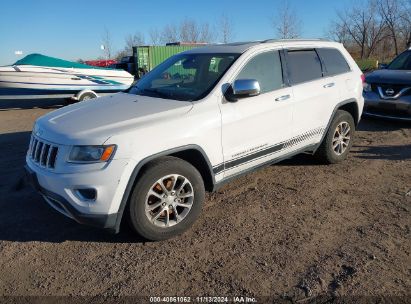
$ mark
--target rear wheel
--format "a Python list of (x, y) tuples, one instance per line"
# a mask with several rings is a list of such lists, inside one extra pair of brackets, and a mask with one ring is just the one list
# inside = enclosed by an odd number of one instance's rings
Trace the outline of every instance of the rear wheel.
[(347, 112), (342, 110), (338, 110), (335, 115), (325, 136), (321, 144), (316, 153), (317, 158), (322, 162), (331, 164), (340, 162), (347, 158), (348, 153), (351, 148), (355, 131), (355, 124), (353, 118), (351, 114)]
[(197, 169), (187, 162), (174, 157), (164, 157), (149, 164), (142, 174), (139, 179), (133, 191), (128, 207), (129, 220), (132, 228), (140, 235), (149, 240), (164, 240), (175, 236), (187, 230), (199, 216), (204, 200), (205, 193), (204, 184), (200, 174)]

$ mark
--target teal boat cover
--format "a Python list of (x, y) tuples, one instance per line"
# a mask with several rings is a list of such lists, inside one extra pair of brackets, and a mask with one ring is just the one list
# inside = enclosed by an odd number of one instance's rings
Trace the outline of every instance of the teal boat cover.
[(15, 62), (14, 65), (31, 65), (35, 66), (54, 67), (68, 68), (87, 69), (109, 69), (111, 68), (106, 68), (91, 66), (84, 64), (64, 60), (39, 54), (30, 54)]

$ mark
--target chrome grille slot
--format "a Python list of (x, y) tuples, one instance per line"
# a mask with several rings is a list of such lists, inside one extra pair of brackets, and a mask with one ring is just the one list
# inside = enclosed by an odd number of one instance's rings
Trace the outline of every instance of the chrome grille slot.
[(36, 147), (38, 143), (37, 139), (33, 139), (33, 143), (31, 152), (30, 155), (31, 153), (31, 158), (34, 159), (34, 155), (36, 150)]
[(43, 150), (41, 156), (40, 163), (42, 166), (46, 166), (47, 161), (49, 152), (50, 150), (50, 146), (49, 144), (45, 144), (43, 147)]
[(57, 158), (58, 147), (53, 146), (50, 151), (50, 156), (48, 162), (50, 168), (54, 168), (55, 166), (56, 156)]
[(39, 162), (41, 153), (43, 146), (43, 142), (39, 141), (39, 143), (37, 144), (34, 160), (36, 161), (34, 162)]
[(28, 154), (31, 160), (38, 165), (42, 167), (53, 169), (55, 168), (56, 160), (58, 152), (58, 146), (47, 142), (32, 136), (29, 147), (29, 151)]

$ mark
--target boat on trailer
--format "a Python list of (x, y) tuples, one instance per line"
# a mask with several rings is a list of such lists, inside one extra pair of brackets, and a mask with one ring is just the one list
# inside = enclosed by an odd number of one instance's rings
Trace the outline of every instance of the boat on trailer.
[(30, 54), (14, 63), (13, 65), (0, 67), (0, 99), (24, 99), (47, 98), (72, 98), (78, 100), (84, 100), (112, 93), (123, 91), (129, 88), (134, 80), (134, 76), (123, 70), (95, 67), (75, 62), (68, 61), (39, 54)]

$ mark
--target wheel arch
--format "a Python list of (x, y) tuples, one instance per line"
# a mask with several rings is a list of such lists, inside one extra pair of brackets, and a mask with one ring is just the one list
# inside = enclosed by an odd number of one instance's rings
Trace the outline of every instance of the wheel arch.
[(203, 179), (206, 191), (211, 191), (214, 189), (215, 179), (211, 163), (208, 158), (204, 150), (199, 146), (193, 144), (174, 148), (151, 155), (143, 159), (137, 164), (132, 173), (127, 184), (126, 189), (123, 195), (117, 215), (115, 227), (115, 233), (119, 233), (121, 222), (125, 208), (129, 200), (132, 191), (140, 175), (148, 164), (153, 161), (165, 156), (171, 156), (179, 158), (186, 161), (195, 167), (200, 173)]
[(359, 122), (360, 118), (359, 113), (358, 102), (355, 98), (352, 98), (342, 101), (335, 106), (333, 111), (326, 126), (325, 130), (319, 143), (314, 147), (313, 151), (309, 151), (314, 154), (320, 146), (324, 139), (336, 114), (338, 110), (342, 110), (346, 111), (351, 114), (354, 120), (355, 125), (357, 126)]
[[(360, 119), (359, 114), (359, 110), (357, 101), (354, 99), (350, 100), (346, 100), (348, 101), (340, 105), (337, 109), (338, 110), (343, 110), (351, 114), (354, 120), (356, 127), (358, 124)], [(334, 117), (336, 111), (333, 114)]]

